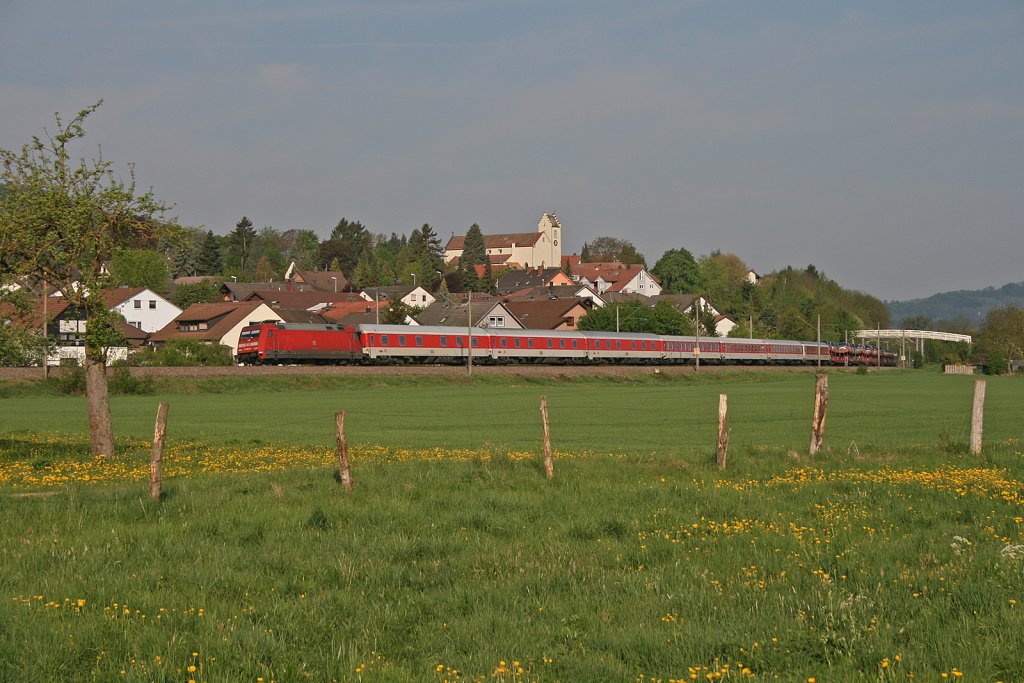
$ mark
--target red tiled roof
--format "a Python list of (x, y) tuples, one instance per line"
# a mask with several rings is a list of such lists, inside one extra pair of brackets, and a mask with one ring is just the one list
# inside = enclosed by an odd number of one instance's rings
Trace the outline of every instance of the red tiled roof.
[[(542, 234), (539, 232), (530, 232), (526, 233), (515, 233), (483, 235), (485, 248), (490, 249), (498, 248), (503, 249), (511, 248), (513, 244), (517, 246), (533, 246), (538, 242)], [(461, 236), (452, 236), (444, 249), (447, 251), (464, 249), (465, 235)]]
[[(625, 264), (618, 262), (597, 262), (593, 263), (580, 263), (571, 269), (574, 276), (584, 277), (594, 283), (599, 277), (610, 283), (608, 291), (614, 292), (619, 291), (639, 274), (647, 270), (641, 264)], [(658, 281), (652, 275), (653, 280)]]
[[(332, 322), (336, 322), (341, 320), (351, 314), (362, 313), (373, 313), (375, 302), (360, 298), (359, 301), (333, 303), (329, 308), (322, 309), (320, 312), (321, 317)], [(381, 308), (386, 308), (389, 303), (385, 300), (379, 302)]]
[(349, 286), (347, 278), (340, 271), (324, 271), (296, 269), (294, 278), (296, 282), (303, 282), (323, 291), (336, 291), (341, 292)]
[[(165, 341), (172, 338), (189, 338), (207, 341), (218, 341), (236, 325), (264, 304), (260, 301), (247, 301), (245, 302), (231, 302), (201, 303), (191, 305), (166, 326), (150, 336), (150, 341)], [(199, 324), (204, 322), (208, 329), (184, 331), (179, 328), (184, 324)]]
[[(506, 301), (504, 305), (524, 327), (535, 329), (557, 329), (567, 324), (572, 329), (576, 328), (579, 316), (585, 315), (586, 309), (576, 300), (539, 299), (531, 300)], [(569, 315), (576, 310), (577, 314)]]
[(256, 290), (245, 297), (245, 301), (260, 300), (272, 305), (295, 309), (308, 309), (319, 305), (346, 302), (365, 301), (357, 294), (346, 292), (340, 292), (312, 290), (298, 291), (276, 290)]
[(101, 292), (101, 296), (107, 308), (112, 309), (133, 297), (146, 290), (146, 288), (139, 287), (135, 288), (120, 287), (112, 289), (106, 289)]

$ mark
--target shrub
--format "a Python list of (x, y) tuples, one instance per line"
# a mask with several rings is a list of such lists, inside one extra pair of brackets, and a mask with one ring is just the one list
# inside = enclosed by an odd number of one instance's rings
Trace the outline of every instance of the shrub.
[(58, 393), (70, 395), (84, 395), (86, 390), (85, 372), (83, 368), (76, 365), (77, 366), (62, 368), (61, 372), (49, 376), (46, 380)]
[(209, 344), (194, 340), (170, 340), (163, 346), (156, 349), (149, 348), (137, 352), (133, 358), (133, 362), (139, 365), (150, 366), (221, 366), (232, 365), (234, 361), (229, 347), (218, 344)]
[(123, 366), (115, 367), (113, 374), (109, 380), (108, 385), (110, 393), (121, 395), (141, 395), (154, 393), (154, 383), (152, 378), (148, 377), (135, 377), (128, 368)]

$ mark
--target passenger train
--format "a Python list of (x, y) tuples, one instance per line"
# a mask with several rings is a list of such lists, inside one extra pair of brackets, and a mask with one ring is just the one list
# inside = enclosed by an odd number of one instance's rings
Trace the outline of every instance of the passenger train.
[(869, 347), (845, 344), (766, 339), (667, 336), (651, 334), (592, 331), (444, 327), (438, 326), (301, 324), (267, 321), (243, 327), (237, 349), (236, 361), (243, 365), (308, 363), (325, 364), (372, 364), (405, 363), (464, 364), (470, 361), (482, 364), (538, 363), (549, 364), (684, 364), (833, 365), (896, 365), (896, 354)]

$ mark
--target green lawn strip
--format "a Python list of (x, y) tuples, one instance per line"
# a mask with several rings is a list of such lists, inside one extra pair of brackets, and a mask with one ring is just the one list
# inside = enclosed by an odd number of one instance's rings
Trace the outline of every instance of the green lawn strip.
[[(168, 482), (163, 501), (150, 502), (142, 486), (72, 486), (53, 498), (0, 498), (7, 531), (0, 541), (4, 569), (0, 580), (0, 677), (92, 679), (184, 680), (190, 665), (197, 680), (332, 680), (514, 680), (513, 661), (523, 669), (522, 680), (638, 680), (640, 675), (665, 680), (718, 671), (741, 680), (743, 666), (758, 678), (845, 680), (909, 674), (930, 680), (959, 670), (979, 680), (1020, 680), (1024, 672), (1020, 641), (1023, 561), (1010, 558), (1003, 549), (1024, 542), (1019, 506), (988, 491), (941, 488), (925, 476), (857, 478), (890, 470), (827, 463), (817, 479), (810, 462), (775, 461), (775, 480), (718, 473), (708, 462), (592, 457), (559, 463), (554, 481), (545, 481), (540, 463), (497, 457), (489, 461), (363, 464), (352, 495), (342, 494), (330, 468), (246, 475), (206, 475)], [(935, 472), (907, 457), (906, 472)], [(970, 469), (974, 463), (961, 457), (952, 470)]]

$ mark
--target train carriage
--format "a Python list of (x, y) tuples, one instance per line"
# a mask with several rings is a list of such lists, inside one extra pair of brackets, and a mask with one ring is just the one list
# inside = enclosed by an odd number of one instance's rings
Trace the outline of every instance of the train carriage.
[(474, 357), (483, 358), (489, 355), (490, 337), (488, 331), (480, 328), (463, 328), (444, 326), (360, 325), (360, 336), (364, 355), (369, 360), (447, 362), (464, 361), (469, 355), (469, 347)]
[(594, 331), (585, 331), (580, 333), (586, 341), (586, 357), (590, 360), (596, 362), (660, 362), (664, 355), (662, 340), (659, 336), (653, 334)]
[(488, 333), (490, 337), (490, 358), (497, 362), (583, 362), (586, 358), (586, 341), (580, 332), (565, 330), (509, 329), (489, 329)]

